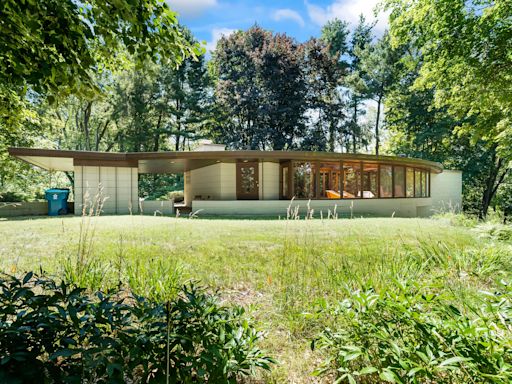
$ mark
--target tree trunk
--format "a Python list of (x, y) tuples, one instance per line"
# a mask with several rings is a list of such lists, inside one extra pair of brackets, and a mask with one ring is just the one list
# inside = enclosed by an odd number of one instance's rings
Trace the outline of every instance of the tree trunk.
[(492, 200), (496, 194), (499, 187), (503, 182), (508, 172), (508, 168), (504, 170), (500, 176), (501, 169), (505, 163), (502, 159), (497, 156), (496, 151), (496, 146), (491, 149), (493, 152), (493, 160), (494, 166), (491, 170), (488, 177), (483, 195), (482, 200), (479, 216), (480, 219), (485, 219), (488, 213), (488, 210)]
[(376, 146), (375, 147), (376, 154), (378, 157), (379, 153), (380, 138), (379, 135), (379, 128), (380, 112), (382, 100), (382, 92), (379, 96), (377, 104), (377, 113), (375, 129)]
[(357, 144), (357, 138), (356, 140), (357, 132), (356, 134), (357, 126), (357, 110), (358, 102), (356, 97), (354, 100), (354, 106), (353, 125), (352, 129), (353, 141), (353, 153), (356, 153), (357, 149), (356, 142)]

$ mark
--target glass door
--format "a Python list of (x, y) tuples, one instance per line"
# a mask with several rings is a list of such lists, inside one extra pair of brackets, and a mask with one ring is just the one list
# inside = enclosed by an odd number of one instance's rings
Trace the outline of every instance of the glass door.
[(258, 162), (238, 162), (237, 165), (237, 200), (259, 200), (259, 181)]

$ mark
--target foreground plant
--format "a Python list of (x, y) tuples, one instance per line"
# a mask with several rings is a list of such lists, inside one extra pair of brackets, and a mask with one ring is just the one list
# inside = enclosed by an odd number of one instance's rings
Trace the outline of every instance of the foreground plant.
[(464, 314), (446, 299), (418, 286), (396, 283), (396, 288), (379, 294), (371, 290), (364, 292), (357, 291), (330, 312), (334, 326), (323, 331), (313, 345), (323, 350), (327, 356), (322, 366), (315, 371), (315, 375), (335, 377), (335, 383), (375, 383), (379, 382), (404, 383), (512, 383), (512, 290), (504, 284), (501, 291), (496, 293), (482, 293), (482, 305), (478, 308), (465, 308), (471, 315)]
[(194, 284), (183, 286), (176, 298), (165, 304), (136, 296), (132, 297), (121, 291), (88, 295), (82, 288), (72, 288), (63, 282), (59, 284), (50, 279), (34, 277), (30, 272), (21, 280), (11, 276), (0, 277), (0, 383), (62, 382), (69, 383), (144, 383), (148, 382), (195, 383), (235, 383), (239, 377), (254, 374), (257, 368), (269, 369), (273, 361), (256, 346), (262, 335), (244, 317), (244, 309), (238, 306), (228, 307), (219, 305), (217, 298)]

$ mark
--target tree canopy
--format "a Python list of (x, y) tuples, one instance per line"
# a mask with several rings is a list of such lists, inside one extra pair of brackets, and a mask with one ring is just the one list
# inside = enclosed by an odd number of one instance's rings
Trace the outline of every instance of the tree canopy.
[(135, 1), (121, 0), (85, 0), (77, 1), (69, 0), (27, 1), (5, 0), (0, 3), (0, 60), (2, 64), (0, 71), (1, 96), (6, 98), (6, 90), (23, 93), (28, 87), (40, 94), (75, 94), (87, 92), (97, 88), (94, 73), (101, 70), (119, 68), (125, 60), (126, 53), (130, 55), (141, 63), (148, 59), (174, 65), (178, 64), (186, 57), (199, 53), (198, 47), (190, 45), (182, 34), (177, 21), (176, 14), (169, 9), (166, 3), (155, 0), (139, 0)]

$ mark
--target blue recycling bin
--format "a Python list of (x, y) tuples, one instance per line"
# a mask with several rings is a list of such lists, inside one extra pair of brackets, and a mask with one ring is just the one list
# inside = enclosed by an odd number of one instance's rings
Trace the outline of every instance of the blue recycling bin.
[(60, 189), (54, 188), (56, 189), (49, 189), (45, 191), (45, 197), (48, 202), (48, 216), (57, 216), (63, 214), (67, 214), (67, 201), (69, 194), (69, 189)]

